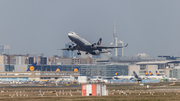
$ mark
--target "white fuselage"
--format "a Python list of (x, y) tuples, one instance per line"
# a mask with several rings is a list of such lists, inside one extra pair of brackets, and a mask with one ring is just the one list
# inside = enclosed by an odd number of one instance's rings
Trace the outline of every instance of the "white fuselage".
[(147, 76), (147, 78), (152, 79), (163, 79), (163, 77), (161, 76)]
[(140, 78), (147, 79), (163, 79), (163, 76), (139, 76)]
[(120, 79), (131, 79), (135, 77), (133, 76), (125, 76), (121, 75), (123, 76), (115, 76), (112, 78), (117, 79), (117, 78)]
[(71, 41), (76, 44), (78, 44), (76, 45), (80, 48), (78, 50), (87, 52), (94, 55), (100, 55), (98, 54), (93, 53), (97, 51), (99, 51), (90, 47), (87, 47), (92, 45), (92, 44), (83, 38), (82, 38), (75, 33), (74, 32), (68, 33), (68, 36)]
[(67, 34), (69, 35), (68, 36), (71, 41), (82, 47), (83, 47), (87, 45), (91, 45), (92, 44), (83, 38), (79, 37), (76, 33), (72, 32)]

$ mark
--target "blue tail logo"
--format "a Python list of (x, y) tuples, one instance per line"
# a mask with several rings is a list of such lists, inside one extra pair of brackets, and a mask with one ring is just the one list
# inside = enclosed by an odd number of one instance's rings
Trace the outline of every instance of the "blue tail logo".
[(56, 72), (60, 72), (61, 71), (61, 67), (58, 67), (56, 70)]
[(75, 72), (79, 72), (79, 67), (75, 67), (73, 71)]
[(145, 72), (145, 76), (148, 76), (148, 74), (146, 70)]
[(152, 76), (153, 76), (153, 74), (150, 70), (149, 72), (149, 75)]
[(149, 72), (150, 76), (153, 76), (153, 74), (150, 70)]
[(115, 76), (118, 76), (118, 74), (119, 73), (115, 72)]
[(28, 69), (27, 71), (34, 71), (36, 68), (37, 63), (33, 63)]
[(161, 75), (156, 71), (156, 75), (159, 76)]
[(101, 45), (102, 38), (101, 37), (97, 43), (97, 45)]

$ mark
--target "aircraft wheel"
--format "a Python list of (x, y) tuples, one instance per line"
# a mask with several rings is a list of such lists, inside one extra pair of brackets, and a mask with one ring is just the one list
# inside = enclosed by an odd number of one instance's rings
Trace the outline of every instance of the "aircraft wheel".
[(81, 55), (81, 53), (77, 53), (77, 55)]

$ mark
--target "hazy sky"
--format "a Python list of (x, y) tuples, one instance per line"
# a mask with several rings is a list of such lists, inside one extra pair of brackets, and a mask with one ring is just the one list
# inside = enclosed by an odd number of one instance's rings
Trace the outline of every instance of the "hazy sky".
[(68, 32), (73, 31), (82, 37), (93, 43), (98, 41), (101, 36), (102, 40), (102, 45), (109, 45), (112, 41), (113, 35), (114, 21), (118, 22), (117, 23), (117, 32), (118, 40), (122, 40), (125, 44), (129, 42), (129, 46), (125, 50), (125, 56), (133, 56), (139, 53), (145, 53), (151, 56), (166, 55), (171, 55), (178, 56), (178, 52), (180, 54), (180, 10), (180, 0), (0, 0), (0, 45), (10, 45), (10, 54), (44, 53), (46, 57), (47, 56), (58, 55), (62, 55), (62, 51), (57, 49), (57, 47), (64, 48), (64, 46), (69, 40), (67, 36)]

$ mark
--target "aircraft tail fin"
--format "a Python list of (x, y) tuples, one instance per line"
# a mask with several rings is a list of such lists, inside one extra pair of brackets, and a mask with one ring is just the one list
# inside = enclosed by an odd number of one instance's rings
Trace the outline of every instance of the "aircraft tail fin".
[(101, 37), (97, 43), (97, 45), (101, 45), (102, 38)]
[(79, 72), (79, 68), (81, 67), (76, 67), (72, 70), (75, 72)]
[(138, 79), (138, 76), (134, 70), (133, 73), (136, 79), (137, 77)]
[(118, 76), (118, 74), (119, 73), (115, 72), (115, 76)]
[(60, 72), (61, 71), (61, 67), (58, 67), (56, 70), (56, 72)]
[(33, 63), (27, 70), (28, 71), (32, 71), (36, 70), (36, 67), (37, 63)]
[(159, 72), (156, 71), (156, 75), (159, 76), (160, 76)]
[(150, 76), (153, 76), (153, 74), (150, 70), (149, 72)]
[(145, 76), (148, 76), (148, 72), (147, 71), (143, 71), (145, 72)]

